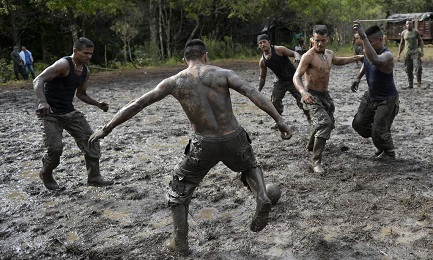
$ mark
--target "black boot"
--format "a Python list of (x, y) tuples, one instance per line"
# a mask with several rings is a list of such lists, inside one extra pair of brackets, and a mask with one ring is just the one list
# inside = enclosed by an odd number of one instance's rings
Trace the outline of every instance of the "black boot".
[(311, 117), (309, 111), (310, 110), (303, 110), (304, 113), (306, 117), (309, 124), (311, 125), (312, 123)]
[(86, 166), (87, 170), (88, 177), (87, 184), (89, 186), (103, 187), (106, 186), (111, 185), (115, 182), (111, 181), (105, 181), (101, 175), (100, 173), (99, 164), (99, 158), (92, 157), (85, 155)]
[(45, 187), (50, 190), (59, 190), (61, 189), (57, 182), (55, 180), (53, 176), (53, 171), (58, 165), (60, 161), (60, 154), (58, 157), (54, 156), (50, 157), (47, 153), (42, 159), (42, 165), (43, 163), (42, 169), (39, 174), (40, 179), (42, 180)]
[(421, 88), (422, 76), (421, 74), (417, 74), (417, 85), (418, 89), (420, 86)]
[(306, 147), (307, 151), (311, 151), (309, 152), (313, 151), (315, 139), (314, 133), (311, 135), (310, 136), (309, 141)]
[(44, 167), (43, 168), (39, 174), (40, 179), (42, 180), (45, 187), (50, 190), (59, 190), (61, 189), (53, 177), (53, 172), (52, 168), (51, 170)]
[(188, 233), (189, 229), (188, 222), (188, 218), (189, 204), (176, 204), (178, 205), (171, 206), (172, 216), (174, 228), (173, 235), (173, 239), (169, 242), (167, 246), (175, 251), (181, 255), (186, 255), (190, 254), (190, 251), (188, 243)]
[(325, 171), (322, 166), (321, 162), (322, 158), (322, 153), (323, 153), (326, 142), (326, 139), (318, 137), (316, 137), (315, 140), (313, 150), (313, 155), (312, 166), (314, 173), (322, 174), (326, 172)]
[(250, 189), (253, 193), (256, 199), (256, 211), (251, 224), (250, 229), (255, 232), (259, 232), (267, 225), (268, 221), (269, 214), (272, 205), (270, 200), (267, 195), (266, 191), (266, 187), (261, 169), (258, 167), (250, 169), (249, 171), (243, 173), (243, 176), (248, 185)]
[(413, 78), (409, 78), (408, 81), (408, 88), (413, 88)]

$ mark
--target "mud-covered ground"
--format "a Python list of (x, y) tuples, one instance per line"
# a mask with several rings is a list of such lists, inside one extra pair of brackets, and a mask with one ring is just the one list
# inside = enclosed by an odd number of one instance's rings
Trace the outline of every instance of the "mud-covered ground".
[[(255, 207), (253, 196), (242, 184), (237, 175), (220, 163), (211, 171), (196, 191), (190, 207), (190, 236), (191, 256), (184, 258), (174, 255), (163, 246), (172, 233), (171, 213), (164, 203), (165, 192), (172, 170), (181, 157), (190, 132), (188, 121), (174, 98), (170, 97), (149, 107), (116, 129), (101, 142), (103, 154), (101, 161), (102, 174), (107, 178), (115, 180), (115, 185), (104, 188), (86, 187), (84, 159), (71, 137), (65, 133), (62, 161), (55, 173), (55, 177), (67, 190), (53, 192), (45, 189), (38, 177), (44, 150), (41, 146), (41, 132), (35, 113), (36, 101), (29, 82), (20, 88), (3, 86), (0, 91), (0, 173), (0, 259), (267, 259), (433, 259), (433, 187), (432, 122), (433, 86), (432, 64), (425, 64), (423, 88), (405, 89), (406, 77), (401, 63), (397, 63), (395, 71), (397, 84), (400, 91), (400, 112), (395, 120), (392, 128), (397, 154), (396, 161), (382, 161), (373, 158), (374, 148), (371, 140), (358, 136), (351, 127), (351, 120), (357, 109), (362, 92), (366, 89), (365, 78), (361, 83), (359, 93), (350, 92), (350, 83), (358, 72), (355, 64), (333, 68), (330, 89), (336, 105), (336, 126), (324, 152), (324, 164), (327, 171), (323, 176), (314, 175), (308, 168), (311, 154), (304, 149), (307, 140), (308, 124), (291, 96), (286, 97), (284, 118), (294, 129), (292, 140), (282, 141), (277, 132), (270, 129), (273, 120), (246, 98), (236, 93), (231, 94), (239, 121), (250, 134), (258, 161), (263, 167), (266, 181), (276, 183), (282, 191), (281, 201), (272, 209), (268, 226), (257, 234), (248, 229)], [(147, 69), (125, 72), (97, 73), (92, 76), (88, 91), (95, 99), (108, 102), (111, 106), (108, 114), (79, 101), (75, 103), (78, 110), (83, 111), (94, 129), (104, 124), (123, 106), (156, 85), (161, 79), (183, 69), (179, 66), (165, 69)], [(258, 62), (224, 62), (217, 65), (233, 69), (253, 87), (258, 87)], [(269, 74), (264, 93), (270, 95), (273, 77)]]

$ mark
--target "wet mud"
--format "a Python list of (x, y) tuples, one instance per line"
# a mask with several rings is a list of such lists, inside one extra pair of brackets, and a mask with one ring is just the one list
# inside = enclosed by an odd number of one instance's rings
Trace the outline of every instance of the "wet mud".
[[(101, 168), (104, 176), (115, 181), (114, 186), (99, 188), (86, 186), (84, 158), (69, 135), (64, 133), (64, 150), (61, 162), (55, 173), (56, 180), (67, 189), (60, 191), (47, 191), (37, 176), (44, 151), (41, 145), (41, 131), (35, 113), (36, 99), (29, 83), (20, 88), (3, 86), (0, 90), (0, 259), (254, 259), (433, 259), (433, 188), (432, 121), (433, 78), (431, 64), (426, 64), (424, 82), (422, 88), (404, 89), (406, 77), (401, 63), (397, 63), (395, 71), (400, 97), (400, 112), (394, 122), (392, 129), (397, 155), (395, 162), (373, 159), (375, 150), (371, 140), (358, 136), (350, 125), (366, 85), (364, 78), (357, 93), (350, 92), (350, 82), (354, 79), (358, 69), (355, 64), (332, 68), (330, 88), (336, 107), (336, 126), (326, 146), (323, 161), (326, 173), (322, 175), (314, 175), (309, 168), (311, 154), (305, 148), (308, 136), (308, 123), (290, 95), (285, 98), (284, 118), (294, 129), (292, 140), (282, 141), (277, 132), (269, 128), (273, 125), (271, 118), (238, 93), (232, 93), (233, 106), (239, 121), (250, 135), (258, 161), (263, 169), (266, 182), (278, 185), (282, 192), (281, 199), (272, 209), (268, 226), (259, 233), (250, 232), (249, 227), (255, 208), (253, 196), (243, 185), (238, 175), (219, 163), (208, 175), (197, 189), (190, 206), (189, 222), (191, 255), (187, 257), (177, 256), (163, 246), (172, 233), (171, 212), (165, 205), (165, 191), (173, 169), (181, 157), (190, 133), (189, 124), (179, 104), (171, 97), (152, 105), (116, 129), (101, 142), (102, 151)], [(104, 72), (93, 74), (87, 91), (95, 99), (108, 102), (111, 106), (107, 113), (78, 101), (74, 102), (76, 108), (85, 113), (94, 130), (106, 122), (122, 107), (155, 86), (160, 80), (181, 70), (181, 66), (166, 68), (144, 69), (126, 72)], [(225, 62), (217, 65), (233, 69), (253, 87), (257, 87), (259, 74), (257, 62)], [(272, 78), (269, 74), (264, 93), (270, 97)]]

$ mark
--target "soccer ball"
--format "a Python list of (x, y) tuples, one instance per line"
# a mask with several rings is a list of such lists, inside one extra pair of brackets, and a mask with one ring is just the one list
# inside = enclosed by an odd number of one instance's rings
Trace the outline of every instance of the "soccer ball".
[(279, 200), (281, 196), (281, 191), (276, 184), (271, 183), (266, 185), (266, 191), (267, 195), (271, 201), (272, 205), (275, 205)]

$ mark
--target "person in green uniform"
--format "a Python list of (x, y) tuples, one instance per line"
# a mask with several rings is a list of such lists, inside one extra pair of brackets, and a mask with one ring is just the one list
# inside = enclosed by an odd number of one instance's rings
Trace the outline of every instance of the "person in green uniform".
[(408, 78), (408, 88), (413, 88), (413, 82), (414, 76), (413, 72), (414, 68), (417, 78), (417, 84), (419, 88), (421, 86), (422, 74), (422, 64), (421, 57), (423, 56), (423, 52), (424, 44), (419, 31), (413, 28), (413, 21), (407, 20), (405, 26), (406, 24), (406, 29), (401, 33), (401, 37), (397, 59), (399, 62), (400, 58), (400, 55), (404, 47), (405, 53), (404, 60), (405, 70), (407, 74)]

